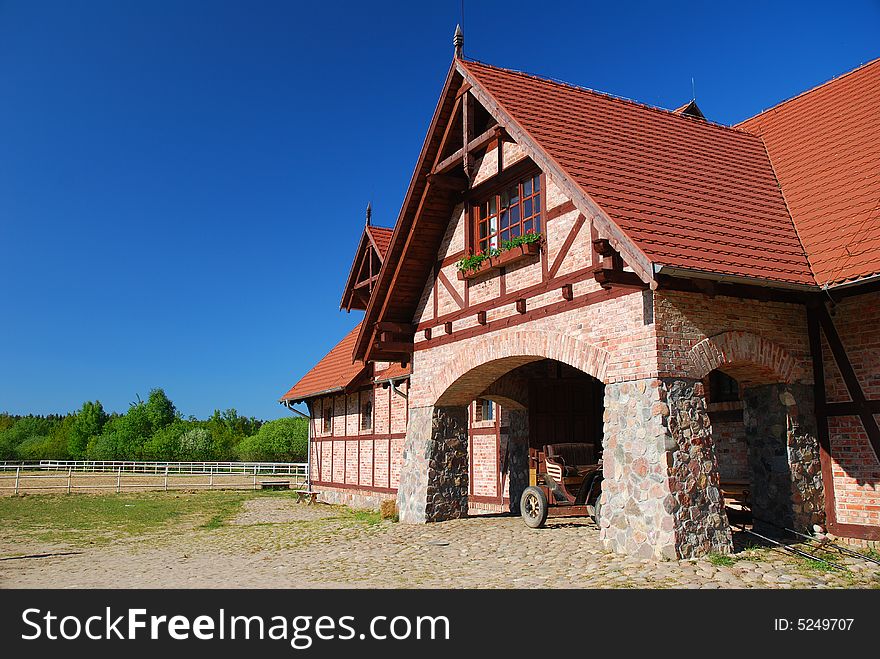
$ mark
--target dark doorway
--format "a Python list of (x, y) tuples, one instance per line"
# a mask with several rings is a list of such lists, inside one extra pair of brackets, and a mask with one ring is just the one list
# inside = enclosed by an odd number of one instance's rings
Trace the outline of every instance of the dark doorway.
[(540, 449), (549, 444), (576, 442), (593, 444), (595, 457), (600, 457), (602, 444), (604, 400), (604, 383), (574, 368), (553, 360), (546, 360), (532, 366), (529, 381), (529, 424), (530, 448)]

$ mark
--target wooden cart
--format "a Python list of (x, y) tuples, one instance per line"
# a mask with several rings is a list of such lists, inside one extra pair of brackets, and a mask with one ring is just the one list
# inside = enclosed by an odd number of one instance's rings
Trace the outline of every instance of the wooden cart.
[(521, 496), (521, 514), (526, 525), (532, 528), (543, 527), (548, 517), (567, 517), (590, 516), (597, 525), (599, 521), (602, 472), (601, 459), (596, 459), (592, 443), (558, 443), (544, 446), (543, 450), (529, 449), (529, 485)]

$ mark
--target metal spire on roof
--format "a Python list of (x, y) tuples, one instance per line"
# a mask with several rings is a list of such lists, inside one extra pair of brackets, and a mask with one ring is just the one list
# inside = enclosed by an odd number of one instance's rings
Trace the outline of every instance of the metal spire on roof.
[(368, 204), (366, 210), (366, 226), (371, 226), (371, 214), (372, 216), (371, 202), (368, 202)]
[(459, 23), (455, 30), (453, 42), (454, 48), (454, 57), (458, 59), (462, 58), (463, 50), (464, 37), (462, 29)]

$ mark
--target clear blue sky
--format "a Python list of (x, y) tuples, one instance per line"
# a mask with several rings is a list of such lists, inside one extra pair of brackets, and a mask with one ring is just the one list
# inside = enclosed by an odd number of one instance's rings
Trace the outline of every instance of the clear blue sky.
[[(288, 414), (275, 401), (359, 319), (337, 310), (366, 207), (372, 199), (375, 223), (391, 226), (397, 214), (452, 54), (451, 36), (460, 16), (460, 0), (420, 2), (111, 1), (54, 2), (0, 0), (0, 411), (46, 413), (73, 410), (88, 398), (119, 412), (152, 387), (163, 386), (183, 413), (204, 417), (217, 407), (269, 419)], [(829, 2), (483, 2), (465, 0), (465, 55), (495, 64), (538, 73), (664, 107), (686, 103), (695, 77), (698, 103), (710, 119), (730, 124), (880, 55), (880, 5), (877, 1)]]

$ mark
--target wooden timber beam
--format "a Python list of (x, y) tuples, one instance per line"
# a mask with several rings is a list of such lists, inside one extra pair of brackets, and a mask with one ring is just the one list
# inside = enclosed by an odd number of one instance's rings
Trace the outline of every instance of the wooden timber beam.
[(432, 187), (456, 193), (461, 193), (467, 190), (469, 186), (467, 178), (460, 177), (449, 174), (428, 174), (427, 177), (428, 182)]
[(640, 289), (647, 289), (649, 285), (636, 273), (623, 270), (624, 264), (622, 257), (608, 239), (597, 239), (593, 241), (594, 250), (602, 257), (602, 261), (594, 272), (594, 279), (606, 290), (614, 287)]
[(598, 268), (594, 274), (595, 280), (601, 285), (603, 289), (620, 288), (647, 289), (648, 285), (635, 273), (616, 269)]
[(866, 434), (875, 454), (875, 458), (880, 462), (880, 428), (874, 416), (870, 403), (866, 397), (834, 323), (824, 304), (820, 304), (815, 307), (819, 322), (850, 397), (864, 428)]
[(355, 289), (363, 288), (369, 286), (370, 288), (374, 282), (378, 279), (378, 273), (369, 278), (361, 281), (354, 286)]
[(412, 355), (414, 347), (413, 343), (399, 342), (388, 342), (376, 341), (373, 346), (375, 353), (371, 357), (372, 359), (376, 359), (375, 354), (390, 354), (399, 356), (400, 355)]
[(402, 334), (414, 334), (414, 325), (407, 323), (402, 323), (390, 321), (382, 321), (377, 323), (376, 324), (376, 329), (381, 332), (394, 332)]
[(463, 151), (462, 158), (464, 171), (468, 181), (471, 181), (474, 173), (475, 161), (469, 146), (474, 136), (474, 102), (472, 94), (466, 93), (463, 98), (462, 113), (463, 145)]
[[(431, 173), (436, 174), (446, 173), (454, 168), (461, 163), (464, 157), (465, 149), (460, 149), (437, 164)], [(494, 125), (480, 135), (471, 140), (468, 145), (468, 152), (474, 152), (485, 146), (496, 138), (496, 127)]]

